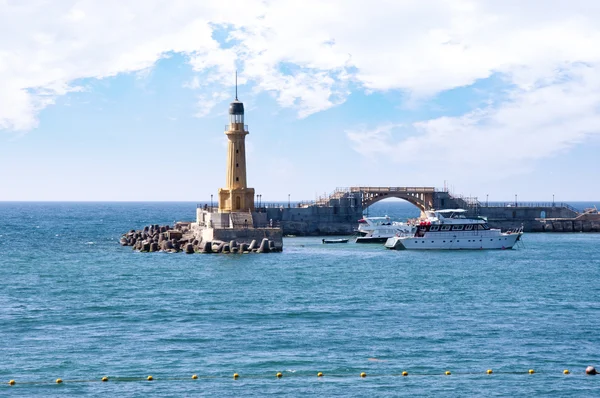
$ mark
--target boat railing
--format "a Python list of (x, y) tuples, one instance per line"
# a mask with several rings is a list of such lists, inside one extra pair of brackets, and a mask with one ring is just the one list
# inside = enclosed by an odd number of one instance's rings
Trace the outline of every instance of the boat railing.
[(518, 234), (523, 233), (524, 228), (522, 224), (521, 226), (514, 228), (509, 229), (504, 233), (511, 234)]

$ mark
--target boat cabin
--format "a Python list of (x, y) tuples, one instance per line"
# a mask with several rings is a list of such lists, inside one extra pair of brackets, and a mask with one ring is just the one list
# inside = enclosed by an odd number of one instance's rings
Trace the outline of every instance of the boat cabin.
[(421, 237), (427, 232), (443, 232), (488, 230), (490, 229), (486, 219), (480, 217), (476, 218), (466, 218), (464, 214), (467, 211), (463, 209), (447, 209), (445, 210), (431, 210), (425, 211), (426, 219), (419, 222), (415, 236)]

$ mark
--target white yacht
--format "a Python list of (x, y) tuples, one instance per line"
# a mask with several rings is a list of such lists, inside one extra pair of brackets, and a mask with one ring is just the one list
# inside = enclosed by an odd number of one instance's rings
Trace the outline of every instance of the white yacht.
[(362, 236), (356, 237), (356, 243), (385, 243), (388, 238), (398, 235), (401, 236), (408, 234), (413, 234), (413, 227), (405, 223), (394, 221), (393, 223), (387, 215), (383, 217), (363, 217), (359, 222), (358, 233)]
[(385, 247), (390, 249), (401, 250), (407, 249), (411, 250), (444, 249), (511, 249), (522, 236), (522, 228), (502, 233), (500, 229), (490, 229), (485, 218), (466, 218), (464, 214), (467, 210), (459, 209), (449, 209), (447, 210), (437, 210), (425, 211), (426, 219), (421, 220), (417, 226), (414, 234), (410, 236), (395, 236), (386, 240)]

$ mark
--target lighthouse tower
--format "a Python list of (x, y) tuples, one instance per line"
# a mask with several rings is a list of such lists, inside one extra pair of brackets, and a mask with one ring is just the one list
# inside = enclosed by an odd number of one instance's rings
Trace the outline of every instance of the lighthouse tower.
[(247, 188), (246, 170), (245, 136), (249, 133), (245, 124), (244, 126), (244, 104), (237, 99), (237, 72), (236, 74), (236, 95), (235, 100), (229, 105), (229, 122), (228, 129), (225, 133), (228, 139), (227, 169), (226, 172), (226, 184), (225, 188), (220, 188), (218, 193), (219, 197), (219, 213), (238, 212), (254, 212), (254, 188)]

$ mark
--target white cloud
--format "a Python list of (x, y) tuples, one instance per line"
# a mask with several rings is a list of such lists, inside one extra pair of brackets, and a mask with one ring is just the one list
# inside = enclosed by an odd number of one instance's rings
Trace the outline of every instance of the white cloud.
[[(218, 2), (213, 3), (177, 1), (83, 1), (65, 0), (58, 2), (37, 1), (0, 3), (0, 33), (3, 38), (0, 47), (0, 129), (17, 130), (29, 130), (37, 125), (36, 115), (39, 111), (53, 102), (55, 97), (70, 91), (72, 82), (84, 78), (101, 78), (127, 72), (133, 72), (148, 69), (159, 59), (170, 52), (177, 52), (190, 54), (207, 53), (220, 47), (212, 37), (211, 23), (223, 20), (225, 14), (228, 21), (235, 23), (243, 18), (238, 2), (225, 4)], [(254, 6), (249, 2), (243, 2), (249, 7)]]
[[(249, 83), (256, 92), (266, 91), (273, 94), (280, 106), (296, 109), (301, 118), (343, 103), (349, 94), (350, 83), (369, 91), (403, 90), (412, 98), (425, 99), (445, 90), (470, 85), (493, 74), (502, 75), (509, 86), (514, 88), (513, 98), (503, 109), (507, 112), (512, 104), (520, 103), (531, 111), (513, 116), (532, 118), (531, 113), (546, 110), (527, 101), (539, 93), (551, 94), (553, 86), (577, 106), (579, 91), (570, 91), (558, 77), (575, 75), (583, 62), (595, 74), (600, 60), (600, 29), (597, 24), (600, 11), (593, 0), (562, 1), (473, 0), (385, 1), (365, 2), (361, 0), (302, 1), (185, 1), (143, 0), (117, 1), (66, 0), (59, 2), (32, 1), (0, 3), (0, 28), (3, 39), (0, 51), (0, 129), (27, 130), (36, 127), (38, 112), (72, 89), (73, 82), (83, 78), (101, 78), (126, 72), (147, 71), (158, 60), (172, 52), (186, 54), (193, 70), (199, 74), (188, 86), (199, 91), (199, 115), (204, 115), (225, 96), (211, 93), (229, 92), (235, 67), (240, 68), (240, 84)], [(229, 32), (223, 47), (212, 36), (216, 28)], [(579, 121), (565, 123), (565, 134), (576, 138), (578, 133), (572, 131)], [(444, 130), (432, 121), (419, 129), (430, 134), (433, 129)], [(492, 108), (481, 111), (488, 117), (496, 111), (499, 118), (504, 114)], [(460, 119), (466, 125), (479, 113), (472, 113)], [(494, 126), (477, 124), (487, 131)], [(457, 123), (455, 118), (446, 123)]]
[(230, 93), (226, 92), (216, 92), (209, 95), (200, 94), (198, 97), (197, 106), (198, 110), (196, 114), (197, 117), (204, 117), (210, 114), (215, 106), (221, 102), (231, 97)]
[(580, 64), (571, 68), (568, 73), (558, 73), (553, 81), (542, 79), (531, 87), (515, 89), (508, 101), (472, 111), (457, 117), (444, 117), (418, 122), (408, 126), (386, 124), (371, 130), (365, 129), (346, 132), (356, 151), (368, 157), (381, 157), (399, 163), (410, 164), (420, 171), (442, 174), (455, 180), (482, 177), (493, 179), (509, 177), (531, 167), (535, 161), (554, 155), (584, 141), (592, 135), (600, 135), (600, 75), (597, 68)]

